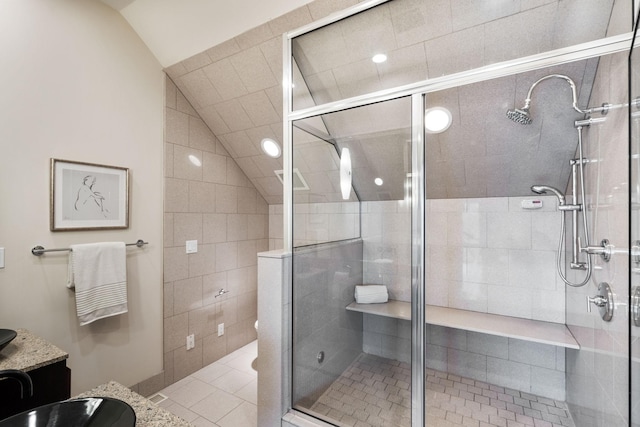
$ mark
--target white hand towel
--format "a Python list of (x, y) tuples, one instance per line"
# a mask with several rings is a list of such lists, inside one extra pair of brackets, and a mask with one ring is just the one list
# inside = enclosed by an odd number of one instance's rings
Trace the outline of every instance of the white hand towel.
[(388, 301), (388, 293), (386, 285), (366, 285), (362, 286), (355, 286), (355, 297), (356, 303), (362, 304), (377, 303), (384, 303)]
[(70, 289), (75, 287), (76, 305), (76, 310), (81, 325), (85, 325), (99, 319), (128, 312), (127, 301), (126, 262), (126, 248), (124, 242), (105, 242), (98, 243), (71, 245), (71, 252), (69, 260), (69, 279), (67, 285)]

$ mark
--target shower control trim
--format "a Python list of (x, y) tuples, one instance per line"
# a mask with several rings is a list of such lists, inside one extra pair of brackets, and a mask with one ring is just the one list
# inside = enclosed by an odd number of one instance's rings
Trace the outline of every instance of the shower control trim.
[(640, 326), (640, 286), (634, 286), (634, 287), (631, 293), (631, 317), (635, 326)]
[(613, 249), (613, 245), (611, 245), (608, 239), (603, 239), (600, 246), (590, 246), (582, 247), (580, 244), (580, 252), (586, 253), (590, 255), (600, 255), (602, 259), (606, 262), (610, 262)]
[(631, 311), (633, 323), (635, 326), (640, 327), (640, 286), (635, 286), (632, 291), (631, 302)]
[(632, 253), (631, 251), (633, 262), (636, 264), (640, 264), (640, 240), (635, 240), (632, 246)]
[(602, 281), (598, 286), (598, 290), (599, 294), (593, 297), (587, 296), (587, 311), (591, 313), (591, 304), (596, 305), (599, 309), (600, 315), (604, 321), (609, 321), (612, 319), (614, 310), (614, 303), (613, 294), (610, 287), (608, 283)]

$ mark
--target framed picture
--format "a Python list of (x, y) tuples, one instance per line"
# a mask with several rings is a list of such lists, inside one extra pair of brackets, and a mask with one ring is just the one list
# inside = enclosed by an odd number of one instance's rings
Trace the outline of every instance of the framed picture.
[(50, 172), (50, 230), (55, 231), (117, 229), (128, 228), (128, 206), (129, 172), (127, 168), (55, 159), (51, 159)]

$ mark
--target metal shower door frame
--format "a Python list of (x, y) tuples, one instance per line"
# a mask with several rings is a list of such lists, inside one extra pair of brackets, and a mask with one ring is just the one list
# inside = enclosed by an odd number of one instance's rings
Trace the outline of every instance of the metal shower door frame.
[[(293, 161), (292, 138), (294, 121), (409, 96), (412, 100), (411, 114), (412, 122), (412, 190), (411, 194), (412, 206), (412, 278), (411, 283), (412, 305), (412, 388), (411, 399), (412, 427), (423, 427), (426, 415), (425, 408), (424, 373), (426, 363), (425, 351), (425, 256), (426, 240), (425, 225), (426, 221), (425, 142), (424, 122), (425, 100), (428, 93), (562, 64), (628, 50), (633, 34), (629, 33), (597, 40), (461, 72), (421, 81), (414, 83), (294, 111), (293, 106), (292, 42), (294, 38), (385, 3), (390, 0), (369, 0), (283, 35), (283, 184), (283, 211), (284, 251), (293, 252), (293, 188), (292, 177)], [(288, 349), (293, 345), (289, 337)]]

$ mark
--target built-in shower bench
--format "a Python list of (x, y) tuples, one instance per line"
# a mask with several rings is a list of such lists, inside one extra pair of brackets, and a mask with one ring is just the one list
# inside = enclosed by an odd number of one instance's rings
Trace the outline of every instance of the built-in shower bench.
[[(579, 349), (579, 345), (567, 327), (563, 324), (520, 318), (431, 305), (427, 305), (425, 313), (426, 323), (435, 325), (505, 337), (568, 348)], [(402, 301), (390, 300), (386, 303), (374, 304), (358, 304), (354, 302), (348, 305), (346, 309), (352, 311), (411, 321), (411, 303)]]

